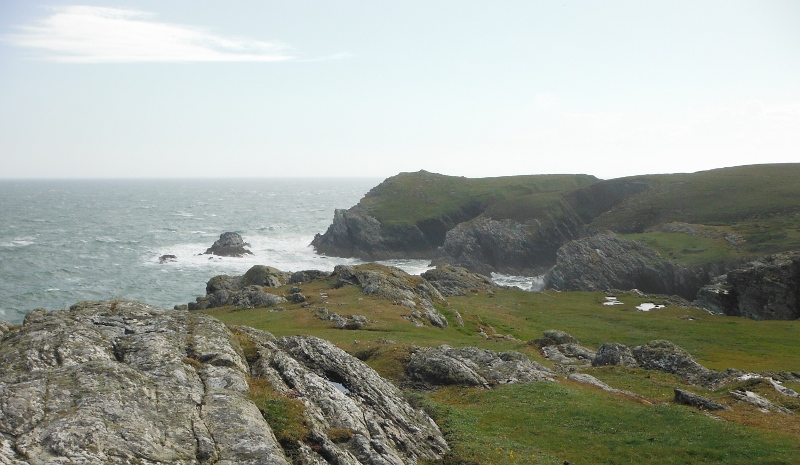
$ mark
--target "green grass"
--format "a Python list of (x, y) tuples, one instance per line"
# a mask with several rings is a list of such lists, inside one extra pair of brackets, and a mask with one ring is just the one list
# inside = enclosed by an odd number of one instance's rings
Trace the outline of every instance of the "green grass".
[[(445, 217), (468, 219), (475, 216), (491, 205), (524, 198), (526, 205), (531, 204), (535, 207), (544, 207), (560, 200), (560, 196), (546, 195), (552, 193), (565, 193), (597, 181), (596, 177), (585, 175), (538, 175), (485, 178), (467, 178), (423, 172), (405, 173), (389, 178), (369, 192), (359, 203), (384, 225), (401, 225), (414, 224), (425, 219)], [(498, 212), (503, 211), (510, 215), (516, 215), (515, 209), (498, 207)]]
[[(769, 385), (749, 382), (716, 391), (686, 385), (678, 376), (636, 368), (598, 367), (584, 370), (615, 388), (634, 392), (648, 401), (610, 393), (560, 378), (560, 382), (502, 386), (489, 390), (447, 387), (430, 393), (413, 394), (438, 421), (454, 451), (438, 465), (540, 463), (544, 464), (579, 463), (794, 463), (800, 448), (800, 415), (765, 414), (736, 403), (727, 391), (739, 386), (754, 391), (800, 414), (800, 402), (777, 395)], [(498, 351), (516, 350), (543, 364), (552, 366), (538, 351), (534, 342), (547, 329), (559, 329), (574, 335), (585, 347), (596, 348), (605, 342), (617, 342), (632, 346), (664, 338), (687, 350), (701, 364), (721, 371), (729, 367), (749, 371), (800, 371), (800, 321), (758, 321), (714, 315), (698, 310), (672, 306), (643, 313), (633, 307), (644, 301), (665, 302), (664, 298), (619, 294), (622, 306), (604, 306), (604, 292), (556, 292), (534, 293), (515, 290), (499, 290), (493, 293), (474, 292), (467, 296), (448, 298), (448, 304), (439, 308), (452, 323), (457, 310), (466, 324), (443, 329), (427, 326), (419, 329), (401, 317), (408, 310), (379, 297), (362, 295), (357, 285), (333, 290), (333, 279), (300, 284), (312, 307), (323, 306), (342, 315), (359, 314), (371, 319), (361, 330), (339, 330), (298, 304), (283, 304), (284, 310), (221, 308), (206, 311), (229, 324), (254, 326), (279, 336), (312, 334), (329, 340), (363, 360), (389, 380), (401, 381), (414, 346), (476, 346)], [(302, 411), (294, 410), (293, 399), (282, 400), (266, 388), (254, 397), (264, 400), (258, 404), (271, 423), (275, 423), (287, 443), (304, 434)], [(687, 389), (734, 407), (733, 411), (719, 413), (717, 421), (692, 408), (673, 404), (674, 388)], [(480, 337), (479, 330), (513, 336), (516, 340)], [(252, 359), (254, 350), (242, 339), (242, 348)], [(293, 420), (283, 426), (279, 417), (292, 415)], [(289, 286), (272, 290), (278, 294), (288, 292)], [(791, 389), (800, 390), (800, 383), (787, 384)]]
[(715, 420), (692, 408), (671, 404), (648, 405), (589, 387), (568, 383), (539, 382), (528, 384), (502, 386), (491, 390), (456, 388), (441, 389), (429, 396), (430, 405), (454, 449), (449, 463), (482, 464), (559, 464), (563, 463), (620, 464), (645, 463), (654, 464), (734, 463), (743, 464), (795, 464), (800, 445), (796, 435), (750, 428), (732, 422)]

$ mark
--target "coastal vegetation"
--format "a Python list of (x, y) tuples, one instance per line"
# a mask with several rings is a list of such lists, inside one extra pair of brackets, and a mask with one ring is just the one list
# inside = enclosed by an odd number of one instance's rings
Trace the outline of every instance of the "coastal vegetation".
[[(624, 293), (615, 295), (621, 305), (608, 306), (605, 292), (527, 292), (515, 289), (473, 290), (462, 296), (450, 296), (435, 306), (451, 322), (448, 327), (416, 326), (403, 317), (404, 307), (377, 295), (365, 295), (358, 286), (337, 286), (336, 277), (322, 277), (299, 285), (307, 301), (266, 308), (221, 307), (203, 311), (230, 325), (247, 325), (280, 336), (310, 334), (329, 340), (365, 362), (384, 377), (405, 388), (407, 398), (435, 418), (453, 450), (437, 464), (574, 463), (794, 463), (800, 451), (800, 420), (797, 415), (761, 412), (756, 408), (736, 401), (728, 392), (740, 388), (750, 390), (793, 412), (800, 413), (800, 399), (778, 395), (768, 382), (758, 379), (744, 380), (717, 388), (689, 385), (675, 374), (622, 366), (583, 367), (579, 369), (630, 395), (608, 392), (560, 377), (557, 383), (546, 381), (496, 386), (490, 389), (456, 386), (417, 390), (405, 370), (414, 352), (425, 346), (479, 347), (496, 351), (514, 350), (551, 369), (558, 370), (558, 365), (543, 356), (540, 343), (544, 330), (557, 329), (567, 332), (585, 346), (596, 349), (607, 341), (635, 346), (663, 338), (685, 349), (700, 364), (719, 372), (731, 368), (745, 372), (772, 373), (798, 372), (800, 321), (758, 321), (712, 314), (674, 302), (670, 297)], [(673, 402), (674, 388), (687, 389), (733, 408), (712, 414)], [(369, 321), (357, 330), (339, 329), (312, 309), (322, 306), (343, 315), (361, 315)], [(665, 304), (665, 308), (643, 312), (635, 307), (646, 302)], [(783, 384), (790, 389), (800, 390), (798, 378)], [(270, 290), (288, 295), (293, 284)], [(464, 325), (455, 324), (459, 314)]]

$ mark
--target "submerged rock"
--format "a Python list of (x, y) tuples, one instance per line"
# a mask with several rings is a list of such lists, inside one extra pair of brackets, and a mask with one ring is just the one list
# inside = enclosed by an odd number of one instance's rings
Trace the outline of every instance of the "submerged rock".
[(245, 255), (252, 255), (251, 251), (245, 248), (250, 246), (250, 243), (245, 243), (240, 234), (233, 232), (224, 232), (220, 237), (213, 245), (203, 253), (220, 256), (233, 257), (241, 257)]
[[(409, 406), (400, 392), (366, 365), (327, 342), (313, 338), (275, 338), (270, 334), (248, 328), (237, 328), (245, 337), (233, 335), (223, 324), (209, 316), (183, 311), (165, 310), (138, 302), (81, 302), (64, 311), (30, 313), (22, 328), (10, 328), (0, 344), (0, 463), (29, 464), (51, 463), (244, 464), (334, 463), (359, 464), (397, 464), (440, 459), (448, 448), (437, 426), (426, 414)], [(280, 443), (249, 393), (249, 377), (260, 377), (286, 399), (302, 399), (310, 433), (293, 444)], [(332, 386), (332, 380), (347, 386), (348, 394)], [(238, 341), (250, 341), (243, 353)], [(294, 462), (298, 454), (303, 454), (304, 462)]]

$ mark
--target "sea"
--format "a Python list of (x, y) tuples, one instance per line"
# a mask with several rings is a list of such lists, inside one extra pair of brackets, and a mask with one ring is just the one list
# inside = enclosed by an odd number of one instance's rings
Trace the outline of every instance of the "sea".
[[(277, 179), (117, 180), (0, 180), (0, 320), (18, 323), (33, 309), (63, 309), (82, 300), (131, 299), (167, 308), (193, 301), (204, 294), (206, 282), (217, 274), (241, 275), (254, 265), (269, 265), (284, 271), (315, 270), (332, 271), (337, 264), (359, 264), (360, 259), (319, 256), (309, 244), (316, 233), (325, 233), (333, 218), (334, 209), (352, 207), (382, 179), (356, 178), (281, 178)], [(238, 258), (202, 254), (224, 231), (238, 232), (254, 254)], [(429, 269), (429, 260), (391, 260), (380, 263), (398, 267), (411, 274), (419, 274)], [(498, 274), (491, 277), (499, 284), (530, 288), (533, 278)], [(178, 259), (161, 263), (162, 255), (175, 255)]]

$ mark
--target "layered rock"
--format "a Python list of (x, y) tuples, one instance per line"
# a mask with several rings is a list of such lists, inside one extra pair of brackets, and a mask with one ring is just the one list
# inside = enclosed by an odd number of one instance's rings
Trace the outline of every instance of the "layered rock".
[(250, 244), (244, 242), (243, 238), (238, 233), (232, 232), (224, 232), (220, 237), (213, 245), (203, 253), (220, 256), (233, 257), (241, 257), (245, 255), (252, 255), (251, 251), (245, 248), (250, 246)]
[(733, 270), (718, 278), (713, 283), (702, 288), (697, 296), (696, 304), (715, 313), (744, 317), (759, 320), (792, 320), (800, 318), (800, 252), (786, 252), (765, 257)]
[(426, 320), (436, 327), (448, 327), (448, 321), (434, 306), (434, 302), (445, 303), (445, 299), (439, 291), (426, 280), (418, 276), (413, 276), (397, 268), (372, 264), (351, 266), (341, 265), (335, 266), (333, 275), (339, 278), (335, 286), (354, 285), (361, 286), (362, 293), (366, 295), (377, 295), (390, 300), (396, 304), (406, 307), (411, 313), (406, 317), (416, 324), (421, 324), (421, 320)]
[[(404, 401), (401, 393), (367, 366), (328, 343), (314, 338), (275, 338), (267, 333), (249, 329), (241, 330), (254, 348), (243, 353), (237, 338), (223, 324), (206, 315), (156, 308), (138, 302), (82, 302), (65, 311), (29, 313), (22, 328), (10, 328), (0, 344), (0, 463), (31, 464), (45, 463), (242, 464), (273, 463), (400, 464), (439, 459), (448, 448), (433, 420)], [(311, 433), (294, 444), (280, 444), (249, 393), (249, 376), (261, 377), (272, 384), (274, 391), (302, 400)], [(346, 386), (347, 393), (334, 387), (332, 378)]]
[(553, 219), (547, 217), (524, 220), (506, 219), (496, 220), (487, 216), (482, 216), (471, 221), (462, 223), (447, 232), (444, 243), (433, 260), (433, 264), (446, 264), (464, 267), (477, 272), (487, 274), (493, 272), (533, 276), (541, 274), (555, 263), (557, 250), (568, 241), (585, 236), (586, 230), (578, 218), (573, 214), (565, 213)]
[(426, 271), (420, 275), (438, 290), (444, 297), (457, 296), (463, 296), (467, 295), (469, 291), (476, 292), (480, 291), (491, 292), (499, 288), (489, 277), (475, 273), (461, 267), (449, 267), (445, 266)]
[(316, 234), (311, 243), (317, 253), (341, 257), (356, 257), (366, 261), (383, 260), (398, 258), (430, 258), (441, 243), (426, 235), (418, 225), (383, 225), (358, 205), (348, 210), (336, 209), (332, 223), (324, 234)]
[(530, 360), (519, 352), (511, 351), (497, 353), (489, 350), (472, 347), (457, 349), (445, 345), (434, 348), (418, 349), (412, 356), (407, 368), (409, 379), (429, 385), (459, 385), (488, 387), (499, 384), (521, 383), (546, 380), (553, 380), (554, 372)]
[(621, 238), (612, 234), (602, 234), (573, 241), (558, 249), (556, 265), (545, 276), (545, 284), (550, 288), (560, 290), (581, 290), (638, 289), (648, 293), (677, 295), (689, 300), (693, 300), (697, 292), (707, 281), (707, 275), (700, 270), (693, 270), (666, 260), (655, 251), (636, 241)]

